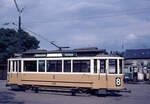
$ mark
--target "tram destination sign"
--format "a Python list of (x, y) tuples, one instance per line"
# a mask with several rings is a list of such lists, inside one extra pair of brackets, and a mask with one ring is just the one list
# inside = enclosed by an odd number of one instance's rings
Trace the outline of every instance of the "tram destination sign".
[(63, 55), (62, 53), (63, 57), (76, 57), (78, 55), (75, 53), (63, 53)]
[(40, 58), (43, 57), (47, 57), (47, 54), (36, 54), (33, 56), (38, 58), (39, 56)]
[(62, 53), (50, 53), (52, 54), (47, 54), (47, 57), (62, 57)]

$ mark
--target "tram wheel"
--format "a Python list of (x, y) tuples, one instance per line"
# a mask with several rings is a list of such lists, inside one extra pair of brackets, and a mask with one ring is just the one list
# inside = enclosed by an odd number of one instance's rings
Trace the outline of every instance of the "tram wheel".
[(18, 91), (20, 90), (18, 89), (20, 89), (18, 85), (10, 85), (11, 90)]
[(71, 94), (72, 96), (76, 96), (77, 90), (78, 89), (71, 89)]
[(95, 91), (96, 95), (99, 96), (106, 96), (108, 93), (106, 89), (99, 89)]
[(40, 92), (39, 91), (39, 88), (38, 87), (34, 87), (35, 94), (36, 93)]
[(19, 85), (10, 85), (11, 89), (11, 90), (18, 91), (25, 91), (26, 90), (25, 86)]
[(20, 91), (24, 91), (25, 93), (26, 89), (26, 86), (25, 86), (22, 85), (18, 86), (20, 90)]

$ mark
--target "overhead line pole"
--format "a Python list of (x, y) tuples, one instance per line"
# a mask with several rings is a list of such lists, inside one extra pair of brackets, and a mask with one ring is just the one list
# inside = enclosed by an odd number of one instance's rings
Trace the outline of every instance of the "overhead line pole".
[[(18, 35), (19, 39), (18, 44), (19, 53), (21, 53), (21, 29), (22, 31), (21, 26), (21, 14), (23, 10), (23, 8), (21, 9), (19, 8), (17, 3), (16, 0), (14, 0), (15, 5), (17, 10), (19, 14), (19, 19), (18, 23), (19, 21), (18, 26)], [(48, 42), (56, 47), (61, 51), (63, 50), (61, 49), (68, 48), (70, 47), (61, 47), (55, 44), (53, 41), (51, 42), (45, 38), (43, 36), (42, 38), (47, 41), (48, 41)], [(37, 35), (36, 33), (31, 31), (28, 29), (29, 31)], [(41, 35), (38, 34), (38, 36), (42, 37), (41, 36)], [(17, 25), (15, 23), (12, 24)]]
[(23, 10), (23, 8), (20, 10), (17, 4), (16, 0), (14, 0), (15, 5), (19, 15), (18, 20), (18, 39), (19, 37), (18, 44), (18, 50), (20, 54), (21, 52), (21, 14)]

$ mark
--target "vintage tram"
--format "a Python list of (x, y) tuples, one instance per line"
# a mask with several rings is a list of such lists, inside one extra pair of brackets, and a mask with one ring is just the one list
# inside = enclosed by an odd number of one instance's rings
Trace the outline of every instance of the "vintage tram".
[(123, 72), (123, 68), (124, 62), (122, 57), (118, 57), (105, 55), (89, 56), (80, 57), (74, 54), (70, 53), (65, 54), (63, 53), (56, 53), (50, 54), (46, 53), (48, 54), (35, 54), (34, 57), (20, 57), (12, 58), (8, 59), (8, 83), (11, 87), (15, 86), (19, 86), (21, 88), (27, 88), (31, 87), (36, 89), (36, 91), (38, 87), (57, 87), (62, 88), (60, 87), (70, 88), (72, 89), (72, 93), (80, 89), (82, 91), (93, 92), (93, 91), (98, 94), (109, 91), (120, 91), (124, 90), (124, 83), (123, 79), (124, 77)]

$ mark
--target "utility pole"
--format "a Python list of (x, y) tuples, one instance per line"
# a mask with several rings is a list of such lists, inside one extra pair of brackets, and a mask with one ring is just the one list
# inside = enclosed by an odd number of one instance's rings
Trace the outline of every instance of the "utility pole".
[[(21, 53), (21, 42), (22, 44), (21, 39), (21, 30), (22, 32), (21, 23), (21, 15), (23, 11), (24, 8), (22, 8), (20, 9), (16, 1), (17, 0), (14, 0), (15, 5), (19, 15), (18, 28), (18, 39), (19, 37), (18, 45), (19, 53)], [(69, 48), (71, 47), (63, 47), (56, 45), (53, 41), (51, 42), (46, 39), (47, 38), (42, 37), (43, 39), (47, 41), (54, 46), (57, 47), (59, 51), (62, 51), (64, 49)], [(35, 33), (35, 32), (29, 31), (35, 34), (36, 35), (37, 35), (41, 37), (41, 36)], [(14, 25), (16, 24), (14, 23), (13, 23)], [(6, 23), (6, 25), (7, 25), (7, 24)], [(29, 29), (28, 28), (28, 30), (29, 30)]]
[(19, 37), (18, 45), (19, 53), (23, 52), (21, 50), (21, 15), (19, 15), (19, 19), (18, 32), (18, 39)]
[(124, 50), (124, 40), (121, 40), (121, 48), (123, 52)]
[(18, 44), (18, 50), (20, 54), (21, 52), (21, 29), (22, 31), (21, 26), (21, 13), (23, 12), (23, 8), (21, 9), (19, 8), (17, 3), (16, 0), (14, 0), (15, 5), (19, 15), (19, 16), (18, 20), (19, 18), (18, 23), (18, 39), (19, 37)]

